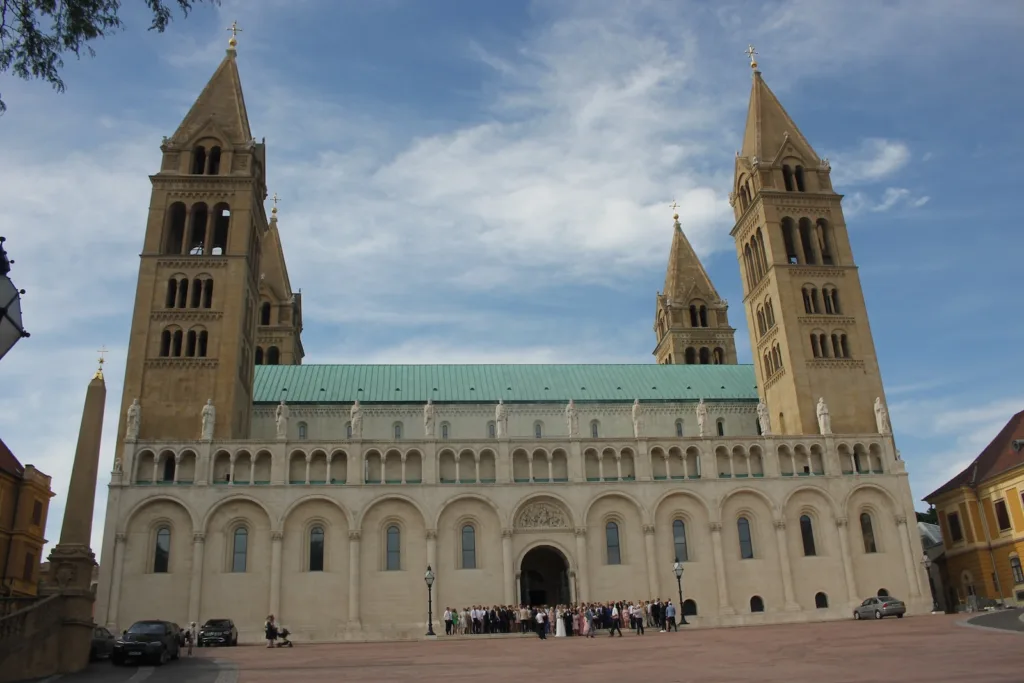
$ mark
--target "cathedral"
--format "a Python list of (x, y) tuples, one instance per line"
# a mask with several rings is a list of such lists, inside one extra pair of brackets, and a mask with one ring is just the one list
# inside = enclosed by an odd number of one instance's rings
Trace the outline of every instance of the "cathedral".
[(728, 310), (675, 218), (664, 288), (655, 298), (655, 363), (633, 365), (303, 365), (302, 298), (290, 287), (276, 207), (266, 212), (266, 147), (250, 131), (233, 38), (226, 55), (174, 134), (163, 139), (145, 230), (106, 514), (95, 620), (115, 632), (142, 618), (184, 623), (233, 618), (243, 642), (261, 641), (264, 618), (272, 613), (303, 642), (421, 637), (426, 627), (428, 591), (423, 575), (432, 568), (434, 619), (446, 605), (542, 604), (659, 598), (680, 601), (689, 621), (705, 627), (847, 619), (864, 598), (886, 594), (905, 600), (910, 614), (930, 611), (931, 603), (905, 465), (896, 450), (858, 272), (828, 161), (818, 156), (763, 79), (755, 61), (742, 149), (735, 157), (733, 230), (755, 363), (739, 365)]

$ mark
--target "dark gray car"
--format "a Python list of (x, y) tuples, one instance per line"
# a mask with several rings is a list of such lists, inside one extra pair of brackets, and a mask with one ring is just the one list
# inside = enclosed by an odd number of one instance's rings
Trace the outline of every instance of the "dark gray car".
[(902, 618), (906, 611), (905, 605), (902, 601), (892, 597), (872, 597), (863, 601), (854, 611), (854, 619), (881, 619), (887, 616), (895, 616), (898, 618)]

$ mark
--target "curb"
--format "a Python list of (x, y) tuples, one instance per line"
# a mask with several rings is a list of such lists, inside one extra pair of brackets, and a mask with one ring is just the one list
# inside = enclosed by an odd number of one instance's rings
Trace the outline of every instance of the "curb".
[[(956, 623), (958, 626), (983, 630), (990, 632), (1009, 633), (1009, 634), (1024, 635), (1024, 631), (1019, 631), (995, 627), (972, 623), (972, 619), (976, 619), (978, 617), (970, 617), (972, 618), (957, 621)], [(1020, 615), (1019, 619), (1024, 623), (1024, 615)]]

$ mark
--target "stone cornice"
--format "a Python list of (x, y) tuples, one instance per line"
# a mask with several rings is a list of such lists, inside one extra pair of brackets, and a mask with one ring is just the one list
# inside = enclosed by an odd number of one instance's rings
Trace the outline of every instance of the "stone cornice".
[(786, 266), (790, 272), (791, 276), (805, 278), (839, 278), (844, 277), (846, 270), (856, 267), (852, 266), (839, 267), (841, 266), (833, 266), (797, 264), (790, 264)]
[(769, 389), (783, 377), (786, 375), (786, 368), (782, 367), (769, 378), (764, 382), (764, 390), (766, 391)]
[(777, 323), (771, 328), (758, 340), (757, 345), (759, 349), (770, 344), (772, 342), (778, 337), (780, 327)]
[(816, 369), (855, 369), (862, 370), (866, 367), (864, 361), (852, 359), (820, 359), (810, 359), (806, 361), (807, 368)]
[(213, 321), (220, 320), (223, 316), (223, 312), (206, 309), (166, 309), (152, 312), (150, 316), (151, 320), (160, 322), (169, 321)]
[(147, 368), (199, 368), (212, 369), (218, 367), (218, 360), (213, 358), (155, 358), (146, 360), (145, 364)]
[(813, 314), (811, 315), (798, 316), (797, 320), (800, 324), (814, 326), (833, 327), (837, 325), (846, 326), (851, 326), (855, 324), (856, 319), (850, 316), (822, 314)]
[(244, 255), (199, 256), (171, 255), (155, 253), (142, 253), (141, 257), (154, 257), (158, 259), (157, 268), (172, 268), (178, 270), (185, 270), (189, 269), (206, 270), (213, 268), (225, 268), (228, 264), (228, 259), (237, 258), (248, 258)]

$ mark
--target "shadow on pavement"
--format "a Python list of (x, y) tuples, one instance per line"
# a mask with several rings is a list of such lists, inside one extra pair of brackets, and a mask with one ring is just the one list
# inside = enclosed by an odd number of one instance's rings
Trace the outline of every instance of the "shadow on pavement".
[[(149, 666), (114, 666), (108, 661), (92, 662), (86, 670), (74, 674), (54, 676), (35, 680), (31, 683), (220, 683), (218, 676), (223, 671), (234, 671), (234, 666), (228, 663), (219, 664), (212, 658), (195, 656), (190, 658), (184, 657), (159, 667)], [(235, 676), (229, 676), (228, 680), (235, 680)]]

